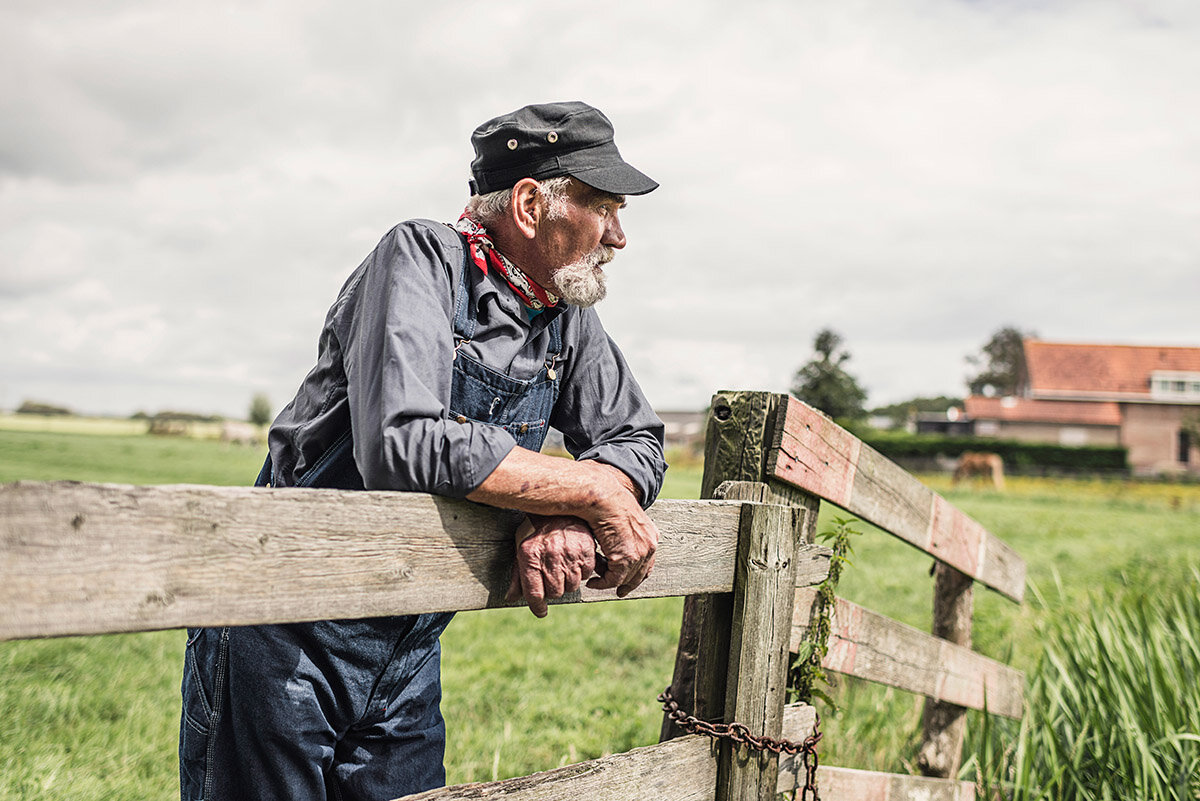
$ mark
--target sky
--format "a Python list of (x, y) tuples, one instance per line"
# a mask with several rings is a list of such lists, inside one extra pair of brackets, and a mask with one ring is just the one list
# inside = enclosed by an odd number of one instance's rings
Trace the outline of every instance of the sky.
[(456, 219), (465, 201), (474, 126), (528, 103), (579, 99), (601, 108), (614, 122), (622, 155), (662, 185), (621, 212), (628, 245), (609, 266), (610, 295), (597, 309), (651, 401), (660, 410), (702, 409), (719, 388), (786, 391), (822, 327), (840, 333), (871, 407), (922, 395), (964, 394), (968, 362), (997, 329), (1010, 325), (1052, 341), (1200, 345), (1200, 6), (1187, 0), (975, 0), (664, 2), (224, 2), (185, 4), (130, 0), (5, 0), (0, 18), (0, 410), (34, 399), (100, 415), (171, 409), (244, 417), (255, 392), (282, 408), (313, 364), (322, 320), (343, 281), (394, 223), (409, 218)]

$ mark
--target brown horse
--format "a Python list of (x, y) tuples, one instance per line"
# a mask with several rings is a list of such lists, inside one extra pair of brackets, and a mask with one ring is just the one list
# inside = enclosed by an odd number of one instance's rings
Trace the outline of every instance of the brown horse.
[(957, 485), (963, 479), (975, 477), (991, 478), (993, 484), (997, 490), (1004, 490), (1004, 471), (1002, 459), (998, 454), (983, 452), (963, 452), (953, 475), (953, 485)]

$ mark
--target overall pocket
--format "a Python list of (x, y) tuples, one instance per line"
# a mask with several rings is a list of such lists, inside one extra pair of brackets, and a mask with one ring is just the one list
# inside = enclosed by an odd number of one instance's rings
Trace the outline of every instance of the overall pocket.
[(219, 718), (220, 710), (228, 679), (228, 629), (203, 628), (188, 630), (182, 686), (182, 710), (179, 747), (181, 792), (183, 798), (204, 798), (211, 748), (210, 741)]
[(228, 629), (201, 628), (188, 630), (188, 639), (185, 651), (185, 668), (182, 687), (184, 716), (187, 723), (199, 733), (206, 735), (215, 720), (227, 678), (228, 652)]

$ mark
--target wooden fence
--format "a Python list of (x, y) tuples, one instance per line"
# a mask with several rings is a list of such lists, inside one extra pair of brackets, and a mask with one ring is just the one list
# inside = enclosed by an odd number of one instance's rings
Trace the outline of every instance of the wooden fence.
[[(1024, 587), (1024, 564), (1012, 550), (950, 504), (816, 411), (793, 399), (766, 393), (721, 393), (714, 397), (708, 425), (703, 497), (700, 501), (659, 501), (650, 510), (661, 536), (654, 574), (626, 599), (687, 595), (672, 687), (682, 708), (708, 720), (741, 721), (755, 736), (803, 740), (813, 729), (813, 708), (784, 702), (788, 657), (808, 628), (814, 590), (827, 574), (830, 551), (812, 543), (820, 501), (832, 502), (936, 558), (934, 633), (929, 635), (839, 599), (825, 668), (927, 696), (920, 777), (821, 766), (816, 778), (824, 801), (887, 800), (961, 801), (975, 796), (972, 784), (955, 780), (967, 707), (1020, 718), (1023, 680), (1020, 672), (970, 651), (972, 584), (980, 582), (1019, 603)], [(517, 517), (511, 513), (423, 494), (186, 486), (140, 487), (59, 482), (0, 485), (0, 639), (483, 609), (505, 605)], [(804, 783), (798, 757), (775, 757), (680, 732), (665, 718), (661, 743), (525, 777), (428, 791), (411, 799), (732, 799), (766, 799)], [(614, 595), (584, 588), (560, 603), (612, 600)]]

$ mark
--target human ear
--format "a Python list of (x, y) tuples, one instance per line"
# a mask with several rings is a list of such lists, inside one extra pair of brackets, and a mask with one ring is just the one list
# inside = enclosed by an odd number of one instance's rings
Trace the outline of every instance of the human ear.
[(523, 236), (529, 239), (535, 238), (543, 211), (543, 204), (538, 196), (538, 182), (530, 178), (525, 178), (518, 182), (512, 189), (511, 204), (511, 213), (516, 226)]

